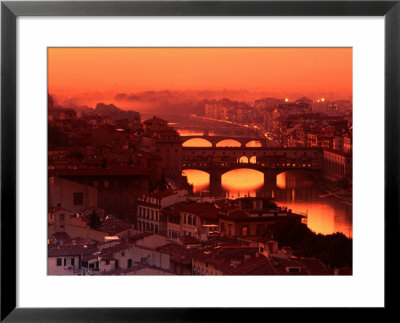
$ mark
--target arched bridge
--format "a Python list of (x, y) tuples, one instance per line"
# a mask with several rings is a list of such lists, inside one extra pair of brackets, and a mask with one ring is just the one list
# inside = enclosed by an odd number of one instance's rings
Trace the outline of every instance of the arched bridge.
[[(194, 135), (192, 136), (181, 136), (181, 141), (183, 145), (190, 140), (195, 139), (200, 139), (208, 141), (211, 145), (213, 147), (218, 147), (219, 145), (220, 144), (225, 146), (223, 147), (230, 147), (224, 145), (224, 140), (234, 141), (238, 143), (236, 144), (241, 146), (239, 147), (246, 147), (246, 145), (256, 143), (256, 145), (262, 147), (266, 147), (267, 145), (266, 138), (254, 137), (237, 137), (231, 136), (233, 137), (227, 136), (199, 136)], [(192, 147), (188, 147), (186, 148), (190, 148)]]
[(274, 147), (182, 147), (182, 169), (193, 169), (205, 171), (210, 174), (210, 181), (220, 182), (222, 174), (235, 169), (242, 168), (248, 168), (257, 170), (263, 172), (265, 176), (265, 183), (268, 177), (273, 177), (284, 171), (293, 170), (319, 171), (322, 167), (322, 161), (323, 153), (321, 148), (296, 148)]

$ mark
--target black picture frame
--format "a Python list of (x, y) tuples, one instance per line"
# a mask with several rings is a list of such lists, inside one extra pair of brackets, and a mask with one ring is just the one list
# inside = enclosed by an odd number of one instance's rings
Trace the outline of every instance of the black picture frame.
[[(384, 16), (385, 22), (385, 189), (385, 308), (377, 310), (379, 316), (391, 310), (396, 310), (396, 287), (400, 285), (395, 265), (400, 225), (399, 216), (399, 166), (400, 161), (399, 132), (398, 128), (400, 105), (400, 0), (390, 1), (322, 1), (100, 1), (75, 1), (71, 2), (49, 1), (2, 1), (1, 6), (1, 321), (10, 322), (83, 322), (89, 321), (104, 322), (152, 321), (156, 322), (167, 321), (181, 322), (192, 321), (235, 321), (242, 317), (254, 318), (258, 315), (265, 315), (265, 309), (199, 308), (106, 308), (82, 308), (78, 309), (66, 308), (16, 308), (16, 203), (17, 199), (16, 166), (17, 161), (16, 150), (16, 81), (16, 35), (16, 19), (20, 16)], [(330, 308), (332, 318), (343, 316)], [(275, 308), (278, 315), (288, 310)]]

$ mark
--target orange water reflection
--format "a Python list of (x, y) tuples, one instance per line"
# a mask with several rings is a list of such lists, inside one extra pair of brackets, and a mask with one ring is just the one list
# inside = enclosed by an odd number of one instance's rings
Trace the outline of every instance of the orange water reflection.
[[(277, 176), (275, 188), (265, 188), (263, 173), (250, 169), (236, 169), (222, 175), (221, 184), (225, 196), (233, 199), (238, 197), (251, 196), (251, 197), (263, 195), (268, 196), (272, 191), (272, 195), (279, 206), (285, 206), (297, 213), (307, 214), (307, 224), (310, 229), (317, 233), (326, 234), (331, 234), (337, 232), (341, 232), (347, 236), (352, 238), (352, 212), (351, 207), (335, 200), (325, 199), (319, 197), (320, 192), (315, 187), (310, 180), (299, 175), (294, 175), (290, 173), (282, 173)], [(194, 192), (208, 192), (209, 188), (209, 174), (198, 170), (185, 170), (184, 172), (188, 177), (188, 181), (194, 185)]]
[(193, 189), (194, 193), (203, 192), (207, 190), (208, 190), (210, 181), (210, 175), (206, 172), (192, 169), (182, 170), (182, 175), (187, 177), (188, 182), (193, 185)]
[(287, 206), (288, 209), (292, 209), (293, 212), (307, 215), (307, 226), (313, 231), (317, 233), (326, 234), (330, 234), (338, 232), (341, 232), (347, 236), (352, 238), (352, 225), (348, 223), (342, 218), (341, 220), (341, 210), (336, 209), (331, 205), (327, 203), (319, 202), (315, 202), (311, 203), (295, 201), (296, 202), (290, 201), (281, 202), (278, 200), (276, 200), (277, 204), (281, 206)]
[(233, 198), (248, 196), (256, 196), (256, 192), (263, 187), (264, 183), (264, 176), (262, 172), (244, 168), (245, 169), (238, 169), (230, 171), (222, 175), (221, 181), (222, 189), (228, 192), (228, 197)]
[(278, 174), (276, 178), (276, 184), (278, 188), (282, 189), (286, 189), (286, 172), (280, 174)]

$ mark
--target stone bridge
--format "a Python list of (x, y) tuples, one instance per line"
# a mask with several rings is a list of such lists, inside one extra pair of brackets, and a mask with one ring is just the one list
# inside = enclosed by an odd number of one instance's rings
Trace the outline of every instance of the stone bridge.
[(319, 148), (296, 148), (274, 147), (182, 147), (182, 169), (193, 169), (205, 171), (210, 174), (210, 182), (220, 182), (222, 174), (235, 169), (244, 168), (257, 170), (264, 173), (264, 183), (274, 181), (279, 173), (290, 170), (319, 171), (322, 167), (323, 150)]
[[(224, 140), (231, 140), (236, 141), (239, 145), (240, 143), (240, 147), (246, 147), (247, 144), (254, 142), (258, 142), (261, 147), (266, 147), (267, 143), (266, 138), (258, 137), (237, 137), (231, 136), (233, 137), (227, 136), (202, 136), (194, 135), (192, 136), (181, 136), (181, 140), (182, 144), (192, 139), (202, 139), (208, 141), (211, 145), (213, 148), (218, 147), (219, 142), (220, 143), (222, 144)], [(186, 148), (190, 148), (192, 147), (188, 147)]]

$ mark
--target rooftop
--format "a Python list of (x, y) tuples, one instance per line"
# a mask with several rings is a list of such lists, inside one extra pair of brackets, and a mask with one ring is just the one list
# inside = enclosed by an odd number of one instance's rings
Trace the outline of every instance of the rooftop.
[(97, 247), (93, 245), (67, 245), (63, 244), (65, 245), (48, 245), (48, 257), (69, 256), (77, 256), (90, 255), (97, 251)]
[(180, 264), (187, 265), (191, 264), (192, 260), (191, 251), (180, 245), (175, 243), (169, 243), (167, 244), (159, 247), (155, 249), (157, 251), (161, 253), (168, 254), (170, 255), (170, 259), (175, 262)]

